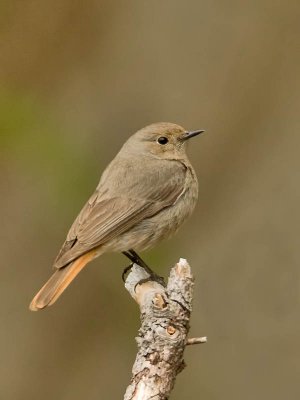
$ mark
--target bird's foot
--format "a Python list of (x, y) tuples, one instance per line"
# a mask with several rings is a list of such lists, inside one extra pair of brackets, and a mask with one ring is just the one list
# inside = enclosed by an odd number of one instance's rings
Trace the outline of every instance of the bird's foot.
[(151, 282), (152, 281), (156, 282), (161, 285), (161, 286), (166, 287), (166, 282), (165, 284), (164, 278), (154, 273), (152, 273), (149, 277), (142, 279), (137, 283), (135, 287), (138, 287), (136, 286), (141, 285), (147, 282)]
[(124, 251), (123, 254), (134, 264), (136, 264), (143, 268), (149, 275), (155, 274), (154, 273), (150, 267), (146, 264), (144, 260), (142, 260), (140, 256), (135, 252), (132, 250), (128, 250), (130, 251)]
[[(137, 285), (141, 285), (142, 284), (150, 281), (154, 281), (158, 283), (164, 287), (166, 287), (166, 282), (165, 284), (164, 278), (151, 271), (151, 272), (148, 277), (140, 280), (137, 284)], [(134, 264), (135, 263), (132, 263), (124, 269), (122, 274), (122, 278), (123, 282), (125, 282), (127, 277), (126, 276), (131, 270)], [(149, 273), (148, 270), (147, 273)], [(141, 268), (143, 268), (142, 266)]]
[(122, 279), (125, 284), (126, 278), (126, 276), (129, 271), (131, 271), (132, 267), (133, 267), (134, 263), (131, 263), (130, 265), (125, 268), (124, 269), (122, 273)]
[(133, 263), (124, 269), (122, 276), (123, 281), (124, 283), (126, 279), (126, 275), (132, 268), (134, 263), (138, 265), (146, 271), (149, 276), (149, 277), (140, 280), (138, 284), (142, 284), (146, 282), (153, 281), (158, 283), (164, 287), (166, 287), (166, 282), (165, 284), (164, 278), (156, 274), (135, 251), (131, 249), (132, 250), (126, 251), (122, 253)]
[(133, 264), (137, 264), (138, 265), (146, 271), (149, 276), (149, 277), (145, 278), (138, 282), (138, 284), (141, 284), (150, 281), (154, 281), (165, 287), (166, 287), (163, 277), (160, 276), (155, 273), (145, 262), (132, 248), (128, 251), (123, 252), (124, 255), (132, 261), (132, 264), (126, 268), (124, 270), (122, 276), (123, 281), (126, 278), (124, 278), (127, 272), (132, 268)]

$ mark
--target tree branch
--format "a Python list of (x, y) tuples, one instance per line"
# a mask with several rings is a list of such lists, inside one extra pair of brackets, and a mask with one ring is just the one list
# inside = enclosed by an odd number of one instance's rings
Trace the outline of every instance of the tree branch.
[(186, 345), (204, 343), (207, 338), (187, 339), (187, 335), (189, 331), (189, 322), (192, 309), (193, 283), (193, 278), (190, 267), (185, 259), (181, 259), (171, 270), (168, 283), (166, 287), (151, 279), (145, 270), (135, 264), (125, 282), (125, 287), (140, 307), (142, 324), (137, 338), (138, 352), (133, 368), (131, 381), (126, 391), (124, 400), (166, 400), (174, 386), (177, 374), (183, 370), (185, 366), (183, 355)]

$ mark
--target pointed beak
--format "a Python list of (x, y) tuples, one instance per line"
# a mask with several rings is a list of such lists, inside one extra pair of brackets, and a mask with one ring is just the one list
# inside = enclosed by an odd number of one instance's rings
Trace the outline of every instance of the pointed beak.
[(183, 141), (185, 141), (204, 132), (206, 131), (204, 130), (195, 130), (197, 131), (193, 131), (185, 132), (185, 133), (182, 138)]

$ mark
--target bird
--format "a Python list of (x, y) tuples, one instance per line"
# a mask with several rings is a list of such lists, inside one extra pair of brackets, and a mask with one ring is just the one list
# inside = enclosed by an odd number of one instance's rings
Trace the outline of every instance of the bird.
[(164, 239), (171, 237), (193, 212), (198, 199), (198, 181), (194, 170), (186, 154), (186, 144), (188, 140), (204, 132), (204, 130), (188, 131), (179, 125), (168, 122), (159, 122), (144, 127), (129, 137), (113, 160), (108, 165), (101, 176), (99, 184), (74, 221), (54, 262), (54, 273), (34, 297), (29, 307), (32, 311), (41, 310), (54, 303), (83, 268), (95, 258), (107, 252), (120, 252), (152, 274), (152, 271), (137, 253), (153, 247)]

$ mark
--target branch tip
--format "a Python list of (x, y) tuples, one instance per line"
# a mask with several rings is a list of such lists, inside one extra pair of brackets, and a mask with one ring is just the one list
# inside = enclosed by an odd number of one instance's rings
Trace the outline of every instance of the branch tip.
[(187, 340), (186, 344), (187, 346), (190, 345), (202, 344), (207, 343), (208, 340), (207, 337), (202, 337), (198, 338), (192, 338)]

